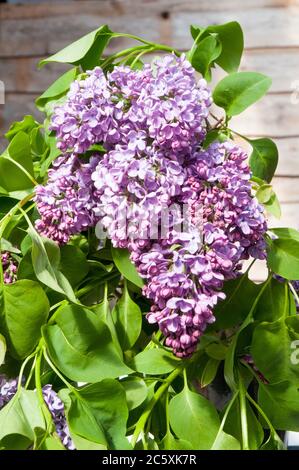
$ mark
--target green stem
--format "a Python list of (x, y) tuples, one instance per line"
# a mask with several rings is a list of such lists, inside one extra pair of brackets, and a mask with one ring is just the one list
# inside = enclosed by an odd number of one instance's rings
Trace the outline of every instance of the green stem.
[(22, 364), (19, 374), (18, 383), (18, 387), (17, 385), (18, 391), (21, 388), (22, 384), (22, 380), (25, 368), (28, 363), (31, 359), (33, 357), (37, 354), (37, 351), (34, 351), (33, 353), (26, 358)]
[(241, 423), (242, 445), (242, 450), (249, 450), (248, 429), (247, 415), (246, 402), (246, 391), (240, 371), (238, 371), (239, 383), (239, 394), (240, 416)]
[(59, 371), (56, 367), (52, 362), (49, 357), (45, 346), (43, 349), (43, 354), (46, 361), (49, 365), (51, 368), (62, 381), (67, 387), (68, 389), (80, 398), (81, 398), (76, 388), (71, 385)]
[(218, 450), (217, 447), (217, 442), (224, 428), (226, 420), (231, 409), (235, 401), (239, 394), (239, 391), (237, 391), (233, 396), (228, 406), (227, 407), (222, 419), (220, 426), (213, 444), (211, 450)]
[(36, 356), (35, 356), (29, 373), (28, 376), (28, 377), (25, 384), (25, 389), (27, 389), (29, 385), (33, 375), (33, 373), (35, 369), (36, 360)]
[(42, 353), (42, 349), (40, 349), (37, 354), (36, 358), (35, 371), (35, 383), (37, 394), (38, 399), (44, 415), (46, 421), (47, 427), (48, 432), (53, 432), (55, 429), (54, 422), (53, 424), (52, 416), (44, 400), (42, 389), (41, 378), (41, 369)]
[(198, 41), (203, 33), (204, 33), (204, 30), (205, 29), (201, 30), (194, 41), (194, 42), (189, 53), (189, 54), (192, 59), (192, 57), (198, 45)]
[(28, 179), (34, 184), (34, 186), (38, 185), (38, 184), (34, 177), (20, 164), (16, 161), (10, 157), (6, 155), (2, 155), (1, 159), (2, 158), (4, 158), (4, 159), (9, 161), (12, 163), (23, 172)]
[(169, 46), (162, 44), (157, 44), (139, 37), (138, 36), (126, 33), (118, 33), (114, 34), (114, 37), (127, 37), (133, 39), (142, 43), (148, 46), (154, 47), (157, 50), (163, 50), (169, 52), (173, 52), (177, 55), (179, 56), (180, 52), (173, 48)]
[(131, 65), (132, 68), (139, 59), (140, 61), (140, 58), (144, 55), (153, 51), (155, 50), (153, 48), (149, 48), (148, 50), (140, 52), (135, 58), (132, 62)]
[(181, 374), (182, 370), (182, 366), (177, 367), (168, 377), (165, 382), (159, 388), (155, 393), (152, 399), (147, 406), (145, 410), (141, 416), (136, 424), (135, 430), (131, 442), (133, 448), (134, 448), (140, 435), (142, 432), (151, 413), (154, 407), (161, 397), (168, 389), (171, 384), (175, 378)]
[[(16, 204), (0, 221), (1, 230), (0, 233), (0, 238), (2, 238), (3, 233), (8, 223), (12, 216), (28, 202), (34, 197), (34, 193), (28, 195)], [(2, 225), (5, 221), (4, 227), (2, 227)]]
[(253, 405), (257, 410), (258, 412), (263, 418), (269, 427), (270, 431), (271, 430), (273, 429), (275, 432), (275, 430), (272, 425), (272, 424), (267, 416), (264, 412), (260, 407), (250, 395), (247, 391), (246, 393), (246, 396), (248, 399)]

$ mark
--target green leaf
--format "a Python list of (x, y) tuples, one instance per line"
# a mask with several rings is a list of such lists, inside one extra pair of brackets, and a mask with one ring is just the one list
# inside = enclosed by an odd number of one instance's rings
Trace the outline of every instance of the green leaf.
[(286, 450), (286, 448), (284, 444), (276, 432), (271, 432), (269, 437), (265, 443), (260, 447), (260, 450)]
[[(38, 428), (45, 429), (45, 425), (44, 420), (36, 394), (34, 391), (21, 389), (19, 393), (14, 396), (9, 403), (0, 410), (0, 442), (5, 445), (5, 441), (11, 436), (17, 443), (15, 443), (15, 448), (23, 449), (27, 449), (34, 440), (35, 436), (34, 429)], [(18, 439), (21, 435), (23, 439)], [(18, 447), (18, 443), (20, 443), (20, 447)]]
[(131, 298), (126, 285), (124, 287), (122, 296), (117, 303), (114, 308), (112, 314), (113, 321), (115, 326), (118, 338), (123, 351), (130, 349), (135, 343), (140, 335), (142, 324), (142, 316), (141, 311), (139, 307)]
[(46, 103), (55, 99), (58, 99), (64, 95), (69, 89), (71, 84), (76, 78), (78, 71), (77, 67), (71, 69), (66, 72), (61, 76), (53, 83), (50, 86), (42, 95), (37, 98), (35, 102), (38, 109), (43, 111)]
[(203, 371), (203, 373), (201, 377), (201, 387), (203, 388), (210, 384), (215, 378), (221, 361), (220, 361), (216, 359), (210, 358), (207, 362), (207, 363)]
[(159, 448), (159, 449), (164, 450), (193, 450), (192, 446), (188, 441), (180, 439), (176, 439), (170, 431), (169, 429), (168, 431), (160, 443)]
[(97, 422), (90, 406), (86, 401), (81, 398), (81, 395), (64, 389), (59, 392), (60, 397), (64, 403), (67, 420), (72, 437), (77, 436), (85, 440), (100, 444), (103, 449), (107, 449), (107, 441), (103, 427), (99, 424)]
[(280, 219), (281, 217), (281, 208), (277, 195), (273, 192), (272, 196), (268, 202), (263, 204), (265, 207), (267, 212), (273, 215), (275, 218)]
[(171, 354), (161, 348), (155, 348), (151, 349), (145, 350), (135, 356), (131, 362), (129, 366), (138, 372), (150, 375), (161, 374), (166, 374), (170, 372), (177, 367), (181, 362)]
[(58, 437), (48, 436), (50, 437), (46, 437), (44, 441), (41, 444), (39, 448), (41, 450), (55, 450), (53, 451), (60, 450), (66, 450), (65, 448)]
[(143, 287), (144, 283), (130, 259), (128, 250), (124, 249), (116, 248), (112, 247), (111, 249), (113, 260), (117, 268), (123, 276), (134, 284), (141, 288)]
[(215, 62), (227, 72), (229, 73), (236, 72), (239, 67), (243, 51), (244, 45), (243, 34), (242, 29), (239, 23), (234, 21), (219, 25), (212, 25), (207, 28), (207, 32), (216, 33), (220, 42), (221, 42), (222, 48), (221, 53)]
[(83, 399), (88, 405), (91, 408), (97, 422), (101, 426), (104, 431), (107, 442), (110, 449), (120, 449), (118, 450), (130, 449), (129, 443), (125, 436), (126, 436), (126, 424), (128, 417), (128, 410), (126, 402), (126, 395), (121, 385), (115, 380), (103, 380), (102, 382), (87, 386), (80, 390), (80, 394)]
[(0, 335), (0, 367), (4, 362), (7, 348), (6, 346), (6, 342), (5, 338), (1, 333)]
[(220, 424), (218, 414), (215, 407), (205, 398), (199, 394), (192, 392), (186, 387), (184, 387), (183, 391), (172, 398), (169, 405), (169, 411), (170, 423), (173, 430), (178, 438), (189, 441), (194, 449), (202, 450), (206, 450), (210, 449), (216, 437), (218, 429)]
[(191, 63), (195, 70), (201, 73), (203, 77), (210, 81), (211, 78), (210, 68), (213, 64), (213, 63), (221, 53), (221, 43), (213, 36), (208, 36), (199, 43), (190, 58)]
[(249, 164), (254, 176), (258, 177), (268, 182), (271, 182), (276, 170), (278, 162), (278, 150), (276, 145), (271, 139), (267, 138), (260, 138), (258, 139), (247, 139), (251, 146), (252, 146), (253, 150), (250, 156)]
[(207, 149), (212, 143), (216, 141), (223, 142), (227, 140), (228, 140), (228, 136), (218, 129), (213, 129), (207, 133), (204, 141), (202, 145), (204, 149)]
[[(250, 450), (254, 450), (258, 449), (262, 443), (264, 438), (264, 434), (263, 429), (255, 414), (253, 410), (248, 402), (246, 402), (246, 414), (247, 418), (248, 434), (249, 446)], [(235, 438), (238, 442), (242, 442), (242, 436), (241, 421), (239, 401), (237, 399), (232, 406), (226, 419), (224, 427), (224, 431)]]
[(41, 326), (46, 322), (49, 312), (49, 303), (46, 295), (38, 283), (28, 280), (21, 280), (11, 284), (3, 285), (1, 308), (1, 320), (3, 324), (12, 354), (19, 359), (23, 359), (29, 355), (37, 344), (41, 335)]
[(273, 195), (273, 189), (271, 185), (269, 184), (263, 184), (258, 188), (256, 192), (256, 196), (258, 200), (261, 204), (265, 204), (265, 203), (269, 202)]
[(85, 278), (89, 271), (89, 265), (86, 259), (86, 255), (78, 247), (71, 245), (65, 245), (60, 248), (60, 257), (61, 255), (60, 264), (60, 270), (69, 281), (71, 285), (75, 287)]
[(31, 238), (32, 242), (32, 250), (31, 254), (32, 258), (32, 262), (35, 274), (38, 280), (55, 291), (67, 296), (72, 302), (76, 303), (77, 300), (70, 284), (66, 277), (59, 271), (60, 259), (60, 251), (58, 246), (50, 239), (43, 238), (39, 235), (31, 224), (30, 224), (27, 231)]
[(45, 138), (39, 127), (36, 127), (31, 130), (30, 135), (30, 142), (31, 150), (33, 157), (37, 160), (41, 160), (44, 158), (44, 154), (47, 154), (48, 151), (48, 147), (46, 143)]
[(273, 240), (268, 240), (268, 265), (271, 270), (275, 273), (289, 280), (299, 280), (299, 241), (295, 239), (280, 238)]
[(91, 69), (95, 67), (99, 62), (99, 60), (106, 46), (113, 34), (106, 24), (97, 29), (89, 33), (60, 51), (46, 59), (44, 59), (40, 62), (40, 66), (50, 62), (57, 62), (68, 63), (77, 65), (81, 65), (84, 70)]
[(299, 394), (298, 387), (294, 384), (287, 381), (283, 381), (279, 383), (270, 385), (261, 384), (259, 385), (258, 403), (267, 416), (275, 429), (284, 430), (288, 430), (298, 432), (299, 430)]
[(299, 364), (293, 364), (291, 360), (292, 350), (292, 341), (299, 340), (299, 318), (295, 315), (292, 317), (287, 317), (288, 322), (292, 322), (292, 329), (289, 329), (285, 318), (272, 322), (264, 322), (256, 326), (253, 333), (251, 352), (256, 366), (262, 373), (270, 383), (276, 383), (285, 380), (289, 380), (299, 386)]
[(191, 28), (191, 33), (193, 38), (196, 43), (200, 42), (204, 38), (208, 36), (206, 35), (216, 34), (218, 39), (222, 46), (220, 55), (216, 58), (215, 62), (227, 72), (229, 73), (238, 71), (243, 51), (244, 46), (243, 33), (241, 27), (237, 22), (233, 21), (220, 25), (211, 25), (206, 28), (202, 28), (192, 25)]
[(254, 315), (254, 319), (260, 321), (272, 322), (277, 320), (283, 316), (286, 312), (286, 291), (284, 283), (280, 282), (279, 283), (274, 277), (267, 286), (260, 299), (255, 310)]
[(24, 133), (29, 134), (38, 124), (35, 120), (33, 116), (29, 115), (25, 115), (22, 121), (18, 121), (13, 123), (10, 127), (8, 131), (6, 132), (5, 136), (10, 142), (13, 138), (13, 137), (21, 131), (26, 132)]
[(220, 81), (215, 88), (213, 93), (213, 97), (215, 104), (224, 109), (229, 117), (240, 114), (242, 112), (248, 107), (261, 98), (268, 90), (271, 84), (271, 79), (262, 74), (253, 72), (236, 72), (229, 75)]
[(29, 136), (21, 130), (13, 138), (5, 152), (0, 157), (0, 184), (6, 191), (18, 191), (33, 187), (33, 183), (28, 175), (34, 176), (33, 165), (31, 157), (31, 153)]
[(207, 345), (207, 346), (205, 349), (205, 351), (211, 358), (219, 360), (223, 360), (225, 358), (227, 351), (228, 348), (222, 343), (217, 343), (213, 342), (213, 343)]
[(143, 403), (146, 399), (148, 394), (148, 390), (146, 384), (141, 378), (137, 377), (128, 377), (123, 380), (122, 379), (120, 383), (125, 390), (127, 405), (129, 410), (133, 410)]
[(260, 285), (254, 283), (249, 279), (247, 274), (243, 274), (240, 278), (229, 281), (224, 284), (224, 291), (226, 295), (226, 299), (218, 304), (214, 313), (217, 321), (212, 325), (212, 329), (220, 330), (232, 327), (238, 324), (245, 319), (251, 307), (251, 302), (247, 301), (250, 299), (254, 299), (260, 290)]
[(228, 434), (223, 431), (221, 431), (218, 436), (215, 440), (211, 449), (212, 450), (240, 450), (241, 448), (240, 442), (234, 437), (229, 434)]
[(43, 333), (51, 359), (60, 370), (72, 380), (94, 383), (106, 378), (113, 378), (125, 375), (130, 374), (131, 370), (122, 362), (114, 346), (109, 328), (91, 311), (77, 305), (69, 305), (60, 308), (56, 318), (57, 325), (43, 327)]
[(284, 239), (292, 239), (298, 241), (299, 241), (299, 231), (295, 229), (291, 228), (271, 228), (271, 232), (272, 232), (278, 237)]

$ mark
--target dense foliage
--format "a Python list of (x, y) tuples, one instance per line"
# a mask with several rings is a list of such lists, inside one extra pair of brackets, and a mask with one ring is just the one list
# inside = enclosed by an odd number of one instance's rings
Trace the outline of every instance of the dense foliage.
[[(9, 146), (0, 157), (0, 235), (1, 239), (0, 356), (0, 448), (5, 449), (250, 449), (283, 449), (283, 430), (299, 430), (299, 320), (298, 315), (299, 231), (288, 228), (269, 228), (268, 215), (280, 218), (280, 206), (271, 184), (278, 160), (277, 146), (269, 138), (250, 139), (234, 132), (229, 121), (267, 93), (272, 80), (259, 73), (238, 71), (243, 49), (243, 33), (237, 22), (204, 28), (192, 26), (193, 47), (186, 53), (130, 35), (114, 33), (105, 25), (40, 63), (59, 62), (73, 65), (36, 100), (36, 107), (45, 114), (43, 124), (28, 116), (12, 125), (6, 134)], [(106, 45), (122, 35), (138, 43), (122, 51), (104, 56)], [(255, 284), (248, 275), (257, 258), (268, 265), (267, 281)], [(211, 92), (209, 84), (214, 67), (221, 67), (227, 74)], [(240, 144), (242, 139), (253, 148), (250, 158)], [(147, 54), (161, 54), (150, 62), (143, 62)]]

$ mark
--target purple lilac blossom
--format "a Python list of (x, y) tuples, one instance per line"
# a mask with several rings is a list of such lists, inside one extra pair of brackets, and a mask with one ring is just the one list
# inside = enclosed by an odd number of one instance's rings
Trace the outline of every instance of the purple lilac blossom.
[(85, 163), (74, 155), (67, 158), (61, 157), (53, 164), (53, 168), (49, 170), (48, 181), (45, 186), (40, 185), (36, 189), (36, 194), (35, 199), (40, 216), (36, 223), (36, 227), (40, 234), (53, 240), (60, 244), (67, 243), (71, 236), (81, 232), (95, 225), (94, 215), (92, 210), (93, 204), (93, 186), (91, 180), (91, 175), (95, 168), (98, 162), (98, 157), (92, 157), (89, 162)]
[[(52, 416), (53, 421), (58, 435), (62, 443), (66, 448), (74, 451), (75, 447), (70, 435), (69, 429), (67, 424), (64, 410), (64, 406), (62, 402), (56, 393), (52, 388), (52, 385), (47, 384), (43, 388), (43, 396), (49, 410)], [(13, 398), (17, 391), (18, 382), (17, 378), (9, 379), (4, 375), (0, 375), (0, 409), (2, 408)]]
[(4, 283), (6, 284), (10, 284), (16, 281), (17, 279), (17, 269), (18, 269), (16, 261), (13, 259), (10, 253), (6, 251), (1, 254), (1, 260), (3, 272)]
[(57, 394), (52, 388), (52, 385), (48, 384), (43, 387), (43, 396), (49, 410), (52, 416), (53, 421), (58, 435), (63, 445), (69, 450), (74, 450), (75, 448), (74, 444), (71, 438), (69, 429), (66, 420), (64, 408), (64, 404), (63, 403)]
[(0, 409), (8, 403), (13, 397), (16, 393), (17, 390), (18, 380), (14, 378), (13, 379), (9, 379), (4, 375), (0, 375)]
[[(143, 293), (154, 303), (147, 317), (150, 323), (157, 323), (166, 338), (166, 343), (179, 358), (192, 355), (207, 325), (214, 321), (213, 310), (219, 299), (223, 299), (223, 282), (238, 275), (244, 258), (265, 258), (265, 243), (263, 237), (266, 230), (266, 224), (262, 208), (252, 193), (247, 155), (232, 142), (214, 143), (206, 150), (201, 150), (200, 146), (206, 134), (206, 123), (211, 103), (211, 94), (204, 80), (196, 82), (193, 68), (183, 55), (179, 59), (171, 54), (137, 71), (124, 67), (116, 67), (106, 77), (99, 67), (87, 73), (86, 80), (76, 81), (72, 86), (65, 103), (55, 109), (52, 120), (52, 129), (56, 132), (59, 148), (66, 154), (51, 171), (48, 186), (39, 189), (37, 196), (38, 206), (42, 217), (36, 227), (43, 233), (61, 243), (66, 243), (71, 235), (99, 221), (105, 228), (114, 246), (128, 248), (139, 273), (147, 281)], [(82, 184), (76, 184), (78, 177), (73, 168), (68, 152), (83, 153), (95, 143), (103, 144), (107, 152), (87, 174), (88, 204), (82, 208), (85, 224), (77, 223), (78, 215), (81, 221), (81, 205), (77, 206), (77, 196)], [(162, 235), (163, 210), (175, 207), (168, 219), (168, 226)], [(180, 230), (177, 225), (187, 218), (188, 229)], [(67, 171), (66, 181), (59, 173)], [(182, 208), (187, 206), (188, 210), (183, 216)]]
[(72, 84), (65, 102), (54, 109), (50, 128), (55, 131), (58, 141), (58, 147), (63, 153), (68, 152), (83, 153), (94, 144), (101, 142), (109, 150), (114, 148), (115, 143), (143, 150), (149, 141), (154, 148), (163, 148), (163, 152), (188, 152), (204, 138), (206, 131), (206, 120), (211, 102), (211, 94), (204, 79), (196, 81), (193, 68), (184, 56), (169, 55), (155, 60), (152, 65), (148, 64), (141, 70), (133, 70), (129, 67), (117, 66), (106, 77), (100, 67), (88, 72), (86, 80), (77, 80)]
[[(99, 202), (95, 210), (108, 232), (114, 246), (127, 247), (140, 274), (147, 282), (143, 293), (154, 303), (147, 317), (150, 323), (157, 323), (166, 338), (166, 345), (171, 347), (177, 356), (186, 357), (193, 353), (200, 337), (208, 324), (214, 321), (213, 308), (224, 295), (221, 291), (224, 280), (236, 277), (241, 270), (241, 261), (250, 257), (265, 258), (265, 244), (263, 236), (267, 228), (262, 208), (252, 194), (246, 153), (232, 142), (220, 143), (216, 142), (206, 150), (193, 152), (183, 166), (178, 162), (148, 148), (143, 151), (117, 150), (110, 152), (101, 160), (92, 177), (96, 188)], [(170, 226), (166, 237), (155, 240), (138, 236), (151, 226), (152, 218), (157, 212), (160, 217), (164, 206), (171, 206), (174, 202), (187, 205), (194, 226), (200, 211), (202, 245), (191, 232), (177, 232), (174, 224)], [(123, 215), (126, 210), (129, 222), (135, 228), (141, 220), (142, 231), (120, 230)]]

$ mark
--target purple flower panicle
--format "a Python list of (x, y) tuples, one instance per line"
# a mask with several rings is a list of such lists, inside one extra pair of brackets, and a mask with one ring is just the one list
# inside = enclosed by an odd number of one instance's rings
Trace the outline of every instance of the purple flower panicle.
[(10, 284), (16, 281), (17, 279), (17, 269), (18, 269), (16, 261), (13, 258), (10, 253), (6, 251), (1, 254), (1, 260), (3, 272), (4, 282), (6, 284)]
[[(169, 55), (140, 70), (119, 66), (107, 75), (98, 67), (88, 72), (86, 78), (73, 83), (64, 103), (55, 108), (51, 125), (58, 139), (58, 146), (64, 155), (50, 172), (47, 186), (38, 188), (36, 199), (41, 218), (37, 223), (39, 232), (61, 243), (66, 243), (72, 235), (100, 222), (108, 233), (114, 246), (128, 248), (139, 273), (147, 281), (143, 292), (153, 303), (147, 318), (150, 323), (157, 323), (166, 338), (166, 343), (178, 357), (186, 357), (192, 354), (207, 325), (214, 321), (213, 310), (219, 299), (225, 298), (222, 291), (224, 280), (236, 277), (240, 272), (242, 261), (250, 257), (263, 259), (265, 255), (265, 244), (263, 236), (266, 230), (266, 223), (262, 208), (253, 195), (246, 153), (232, 142), (215, 142), (206, 149), (200, 148), (205, 137), (211, 101), (211, 93), (204, 80), (196, 81), (194, 69), (184, 56)], [(84, 165), (77, 155), (83, 153), (96, 143), (102, 144), (107, 152), (102, 158), (92, 159)], [(169, 211), (166, 229), (164, 214), (165, 210)], [(177, 226), (187, 221), (182, 230)]]
[[(46, 404), (52, 416), (53, 421), (58, 435), (62, 443), (66, 448), (70, 450), (74, 450), (75, 448), (74, 444), (71, 438), (65, 415), (64, 406), (62, 402), (56, 393), (52, 388), (52, 385), (47, 384), (43, 388), (43, 396)], [(0, 375), (0, 409), (4, 407), (15, 395), (17, 391), (18, 380), (14, 378), (15, 379), (9, 379), (4, 375)]]

